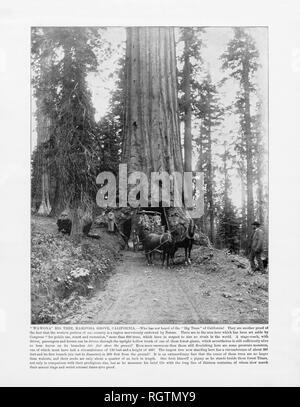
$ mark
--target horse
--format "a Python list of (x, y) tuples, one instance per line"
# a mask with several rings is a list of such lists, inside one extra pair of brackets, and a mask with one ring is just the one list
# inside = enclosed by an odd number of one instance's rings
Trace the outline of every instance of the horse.
[(174, 258), (176, 251), (180, 248), (185, 248), (185, 264), (191, 264), (191, 252), (193, 245), (196, 226), (192, 218), (190, 220), (188, 228), (181, 224), (176, 227), (171, 231), (173, 244), (170, 247), (170, 252), (169, 254), (173, 265), (174, 263)]
[(161, 234), (154, 233), (150, 233), (146, 235), (143, 242), (143, 246), (145, 251), (146, 258), (149, 265), (153, 264), (153, 260), (152, 255), (160, 249), (161, 249), (163, 254), (162, 265), (164, 265), (165, 258), (167, 257), (167, 266), (169, 266), (169, 259), (170, 247), (172, 244), (172, 237), (170, 232), (166, 232)]

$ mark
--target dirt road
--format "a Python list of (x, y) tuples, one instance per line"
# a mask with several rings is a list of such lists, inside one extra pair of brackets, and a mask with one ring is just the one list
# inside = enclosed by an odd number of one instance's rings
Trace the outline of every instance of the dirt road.
[(137, 253), (130, 251), (126, 251), (112, 276), (108, 279), (105, 289), (96, 293), (93, 297), (85, 301), (77, 313), (64, 318), (60, 323), (83, 324), (165, 324), (238, 323), (267, 323), (267, 293), (259, 288), (258, 276), (250, 276), (243, 270), (233, 268), (223, 273), (208, 273), (204, 265), (185, 266), (180, 265), (170, 269), (160, 267), (160, 260), (156, 259), (154, 266), (147, 266), (143, 253)]

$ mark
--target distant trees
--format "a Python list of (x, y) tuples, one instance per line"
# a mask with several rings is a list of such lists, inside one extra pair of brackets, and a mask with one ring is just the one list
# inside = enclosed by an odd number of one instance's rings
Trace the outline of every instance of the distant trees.
[[(253, 39), (246, 29), (240, 28), (233, 28), (233, 37), (229, 42), (225, 51), (221, 56), (222, 68), (232, 80), (237, 82), (239, 86), (233, 105), (225, 108), (221, 100), (220, 89), (226, 81), (226, 76), (220, 82), (220, 86), (213, 83), (208, 69), (204, 67), (201, 52), (205, 44), (203, 35), (205, 30), (186, 27), (180, 29), (179, 40), (183, 44), (182, 51), (179, 61), (183, 67), (179, 70), (179, 102), (181, 117), (184, 123), (184, 169), (190, 172), (192, 168), (192, 142), (194, 137), (199, 152), (197, 169), (204, 172), (205, 198), (205, 215), (201, 223), (213, 242), (215, 239), (216, 225), (220, 223), (214, 219), (222, 213), (230, 213), (229, 208), (232, 204), (229, 197), (218, 202), (218, 211), (215, 204), (214, 189), (216, 172), (225, 170), (216, 168), (217, 146), (224, 142), (220, 126), (223, 120), (231, 115), (238, 117), (239, 123), (239, 130), (235, 138), (235, 156), (234, 160), (235, 172), (240, 175), (242, 201), (241, 214), (241, 223), (237, 222), (237, 227), (241, 228), (239, 236), (241, 247), (246, 248), (252, 232), (252, 223), (256, 214), (262, 221), (263, 183), (262, 179), (264, 171), (260, 164), (264, 162), (261, 126), (262, 120), (255, 105), (256, 95), (256, 73), (259, 67), (259, 54)], [(232, 208), (232, 216), (238, 217), (237, 212)], [(209, 224), (204, 220), (209, 217)], [(226, 196), (228, 191), (223, 191)]]
[(122, 144), (124, 135), (125, 95), (125, 58), (122, 57), (119, 61), (118, 68), (116, 74), (116, 85), (114, 90), (112, 91), (107, 112), (100, 120), (97, 125), (98, 129), (97, 132), (98, 136), (97, 141), (98, 145), (97, 148), (97, 152), (99, 159), (99, 171), (111, 171), (116, 175), (118, 171), (118, 166), (121, 160), (122, 148)]
[(179, 80), (179, 90), (181, 94), (179, 101), (179, 106), (183, 117), (184, 125), (184, 169), (187, 173), (192, 171), (192, 116), (194, 109), (195, 100), (198, 86), (197, 75), (199, 72), (202, 60), (201, 55), (201, 48), (203, 45), (201, 35), (204, 30), (198, 27), (184, 27), (180, 29), (180, 36), (179, 41), (183, 42), (183, 52), (179, 59), (183, 65), (182, 70), (178, 72)]
[(229, 73), (229, 76), (237, 80), (240, 86), (236, 99), (235, 104), (236, 111), (240, 119), (240, 127), (241, 135), (240, 144), (238, 150), (245, 164), (246, 176), (247, 215), (247, 240), (250, 240), (252, 229), (252, 223), (254, 220), (254, 203), (253, 190), (254, 174), (253, 170), (254, 150), (254, 137), (252, 125), (251, 101), (251, 97), (255, 91), (255, 86), (254, 77), (258, 67), (258, 62), (259, 54), (253, 39), (243, 28), (234, 28), (234, 37), (229, 43), (226, 50), (222, 56), (223, 64), (223, 69)]
[(213, 146), (214, 140), (213, 135), (222, 121), (224, 113), (224, 108), (221, 103), (218, 90), (216, 84), (213, 84), (210, 73), (208, 71), (204, 77), (203, 81), (198, 86), (199, 96), (195, 104), (196, 108), (196, 116), (200, 121), (200, 133), (196, 140), (200, 153), (198, 163), (198, 167), (204, 174), (206, 210), (210, 220), (209, 235), (211, 241), (214, 242), (214, 232), (215, 228), (214, 221), (215, 217), (214, 196), (214, 179)]
[(232, 170), (232, 161), (234, 157), (226, 140), (223, 144), (224, 150), (220, 155), (222, 162), (220, 170), (223, 177), (222, 190), (223, 191), (220, 208), (218, 216), (219, 220), (217, 230), (216, 244), (221, 248), (225, 247), (228, 248), (231, 252), (238, 253), (240, 248), (240, 241), (241, 235), (240, 224), (240, 220), (236, 210), (233, 205), (230, 196), (231, 188), (232, 188), (230, 180), (230, 170)]

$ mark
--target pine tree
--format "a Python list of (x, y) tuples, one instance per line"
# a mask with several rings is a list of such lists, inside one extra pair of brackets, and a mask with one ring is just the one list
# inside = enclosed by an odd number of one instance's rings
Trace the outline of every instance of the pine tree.
[(211, 242), (214, 242), (215, 215), (214, 200), (214, 168), (212, 147), (214, 142), (213, 135), (222, 121), (224, 113), (224, 108), (221, 104), (217, 88), (217, 85), (214, 84), (208, 71), (207, 73), (202, 82), (203, 83), (198, 84), (198, 98), (195, 102), (195, 112), (201, 123), (200, 128), (200, 134), (196, 141), (199, 149), (199, 153), (198, 169), (204, 172), (205, 198), (206, 208), (205, 214), (206, 212), (209, 216), (210, 221), (209, 234)]
[(221, 171), (223, 175), (223, 191), (222, 208), (220, 212), (219, 219), (219, 223), (217, 235), (217, 241), (219, 246), (228, 248), (231, 252), (235, 253), (239, 253), (240, 243), (240, 222), (235, 209), (231, 201), (230, 196), (231, 185), (230, 180), (229, 172), (230, 168), (229, 163), (232, 160), (233, 156), (230, 151), (226, 141), (225, 140), (224, 144), (224, 152), (221, 156), (222, 162), (222, 167)]
[(262, 102), (260, 98), (256, 105), (256, 113), (253, 119), (253, 128), (254, 138), (255, 142), (253, 148), (254, 152), (254, 169), (256, 189), (257, 202), (256, 203), (256, 219), (258, 219), (261, 224), (264, 224), (264, 217), (265, 207), (264, 192), (263, 176), (266, 170), (265, 165), (265, 152), (266, 154), (264, 143), (265, 130), (263, 125), (262, 114)]
[(203, 45), (201, 35), (204, 31), (202, 28), (188, 27), (180, 28), (180, 37), (179, 41), (182, 41), (184, 45), (183, 52), (180, 58), (180, 60), (183, 65), (182, 71), (179, 74), (179, 91), (182, 94), (179, 101), (179, 105), (184, 121), (184, 168), (186, 172), (192, 171), (192, 116), (194, 108), (195, 94), (197, 87), (197, 81), (196, 77), (200, 70), (202, 62), (201, 53), (201, 48)]
[(254, 219), (253, 179), (253, 130), (251, 125), (252, 121), (251, 110), (251, 97), (255, 89), (254, 80), (255, 74), (258, 68), (258, 60), (259, 54), (254, 41), (250, 34), (248, 34), (244, 28), (234, 28), (234, 37), (229, 43), (225, 52), (221, 57), (223, 62), (223, 69), (228, 71), (231, 77), (239, 81), (240, 87), (235, 104), (235, 106), (240, 117), (240, 124), (242, 139), (242, 149), (244, 148), (245, 154), (244, 154), (246, 173), (247, 197), (247, 240), (250, 240), (252, 229), (252, 223)]
[(99, 171), (112, 171), (116, 176), (118, 172), (118, 166), (121, 160), (122, 145), (124, 129), (124, 116), (125, 112), (124, 107), (125, 93), (125, 58), (120, 58), (119, 65), (116, 74), (117, 78), (115, 88), (112, 92), (109, 102), (108, 112), (99, 122), (97, 127), (98, 141)]

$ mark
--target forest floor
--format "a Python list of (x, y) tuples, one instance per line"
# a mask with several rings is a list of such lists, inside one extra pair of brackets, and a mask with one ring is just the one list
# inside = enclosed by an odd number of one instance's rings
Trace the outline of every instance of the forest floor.
[(70, 237), (59, 232), (54, 218), (32, 216), (31, 223), (31, 321), (36, 324), (47, 323), (58, 323), (67, 314), (75, 312), (86, 299), (92, 297), (94, 293), (105, 287), (107, 281), (119, 259), (120, 250), (124, 243), (120, 237), (108, 234), (104, 230), (98, 235), (99, 239), (84, 237), (80, 243), (76, 245), (71, 241)]
[[(69, 237), (59, 236), (54, 219), (33, 217), (33, 241), (38, 236), (47, 242), (50, 236), (56, 243), (55, 253), (50, 254), (51, 247), (47, 247), (48, 256), (44, 256), (41, 264), (32, 270), (32, 309), (36, 323), (93, 324), (186, 324), (219, 323), (231, 324), (236, 323), (268, 323), (268, 274), (249, 274), (248, 259), (231, 255), (224, 251), (195, 246), (192, 252), (192, 265), (184, 265), (183, 248), (177, 252), (175, 265), (170, 268), (163, 268), (157, 255), (153, 266), (147, 266), (143, 252), (121, 251), (115, 236), (104, 233), (101, 240), (85, 238), (79, 248), (72, 249)], [(45, 311), (34, 294), (39, 295), (40, 290), (34, 286), (40, 276), (40, 284), (50, 284), (54, 305)], [(64, 284), (71, 276), (72, 290), (61, 290), (53, 288), (53, 278)], [(80, 272), (74, 273), (74, 266), (85, 260), (84, 268), (92, 278), (85, 275), (76, 277)], [(105, 258), (108, 265), (105, 272), (101, 271), (99, 279), (99, 270), (95, 268), (99, 261), (103, 263)], [(68, 260), (58, 268), (55, 260), (56, 256)], [(82, 244), (91, 257), (82, 260)], [(45, 269), (52, 272), (52, 278), (45, 274)], [(91, 286), (90, 293), (86, 288), (87, 284)], [(33, 252), (38, 249), (33, 243)], [(42, 266), (44, 274), (38, 271)], [(74, 255), (77, 261), (74, 265)]]

